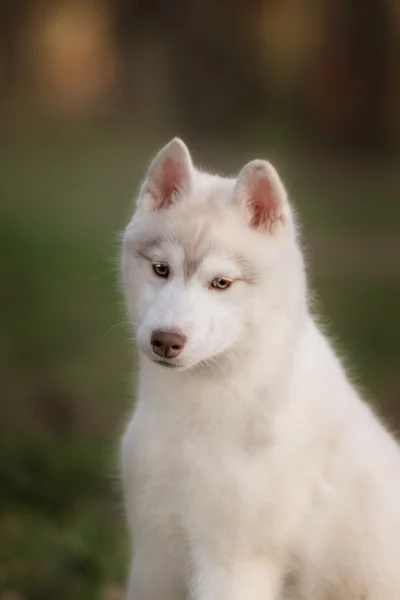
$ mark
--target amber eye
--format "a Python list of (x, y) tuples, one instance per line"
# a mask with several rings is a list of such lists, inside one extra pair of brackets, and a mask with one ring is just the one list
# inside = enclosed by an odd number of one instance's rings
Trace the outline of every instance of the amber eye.
[(164, 278), (168, 278), (170, 272), (168, 266), (162, 263), (155, 263), (152, 265), (153, 271), (157, 276)]
[(211, 285), (214, 289), (220, 290), (224, 290), (230, 287), (232, 283), (232, 281), (228, 279), (217, 277), (212, 280)]

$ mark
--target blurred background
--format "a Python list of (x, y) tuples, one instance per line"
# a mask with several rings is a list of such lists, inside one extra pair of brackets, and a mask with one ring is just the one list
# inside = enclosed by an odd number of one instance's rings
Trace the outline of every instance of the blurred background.
[(0, 600), (120, 600), (128, 560), (117, 465), (117, 440), (133, 403), (134, 353), (118, 286), (118, 234), (131, 214), (134, 194), (147, 163), (158, 148), (176, 134), (184, 137), (200, 165), (233, 174), (250, 158), (265, 157), (276, 163), (290, 191), (301, 221), (318, 306), (339, 348), (344, 348), (356, 377), (395, 431), (400, 424), (400, 0), (171, 0), (2, 0), (0, 4), (0, 583)]

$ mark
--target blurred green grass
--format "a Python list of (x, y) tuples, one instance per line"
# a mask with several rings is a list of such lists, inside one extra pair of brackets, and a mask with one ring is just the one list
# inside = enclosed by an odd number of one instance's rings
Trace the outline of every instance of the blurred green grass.
[[(10, 134), (1, 147), (0, 208), (0, 373), (1, 389), (0, 422), (0, 591), (16, 592), (24, 599), (88, 599), (105, 597), (123, 583), (127, 554), (117, 467), (117, 440), (132, 403), (132, 376), (135, 362), (117, 280), (118, 234), (133, 208), (130, 198), (152, 152), (164, 139), (138, 137), (130, 129), (112, 128)], [(308, 160), (275, 141), (250, 151), (250, 147), (197, 146), (199, 162), (225, 172), (233, 172), (254, 155), (272, 156), (283, 170), (300, 216), (312, 273), (312, 284), (338, 347), (344, 349), (364, 385), (396, 429), (400, 423), (398, 369), (400, 354), (400, 258), (399, 253), (400, 205), (396, 200), (400, 176), (394, 166), (324, 164), (320, 159)]]

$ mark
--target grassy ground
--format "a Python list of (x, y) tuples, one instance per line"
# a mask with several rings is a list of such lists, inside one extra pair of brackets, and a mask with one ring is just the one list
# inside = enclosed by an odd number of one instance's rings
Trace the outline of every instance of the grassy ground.
[[(126, 542), (116, 466), (116, 441), (131, 404), (130, 393), (134, 360), (116, 278), (117, 235), (132, 209), (129, 202), (145, 163), (158, 142), (151, 140), (141, 145), (133, 132), (106, 128), (101, 131), (13, 135), (2, 145), (0, 187), (0, 382), (0, 598), (19, 598), (33, 600), (66, 600), (117, 599), (126, 569)], [(344, 348), (371, 397), (379, 399), (379, 406), (396, 428), (400, 423), (398, 372), (400, 353), (400, 251), (400, 206), (397, 200), (400, 176), (391, 166), (341, 165), (304, 160), (280, 147), (278, 157), (301, 214), (313, 278), (323, 312), (340, 348)], [(198, 158), (218, 168), (234, 172), (247, 157), (246, 150), (224, 152), (222, 147), (198, 148)], [(270, 154), (268, 146), (259, 151)]]

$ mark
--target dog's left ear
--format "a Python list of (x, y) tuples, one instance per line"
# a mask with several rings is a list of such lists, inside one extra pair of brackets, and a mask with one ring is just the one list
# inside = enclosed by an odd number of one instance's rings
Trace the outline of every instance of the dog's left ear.
[(283, 184), (276, 170), (269, 162), (262, 160), (253, 160), (246, 165), (239, 174), (234, 191), (234, 200), (240, 203), (245, 209), (250, 226), (255, 229), (263, 229), (268, 231), (269, 233), (274, 234), (285, 225), (290, 217), (290, 210), (287, 198), (287, 194)]
[(190, 194), (192, 186), (192, 179), (193, 163), (188, 149), (182, 140), (178, 138), (175, 138), (160, 150), (152, 162), (149, 168), (146, 179), (141, 190), (138, 201), (138, 207), (148, 210), (167, 208), (186, 195)]

